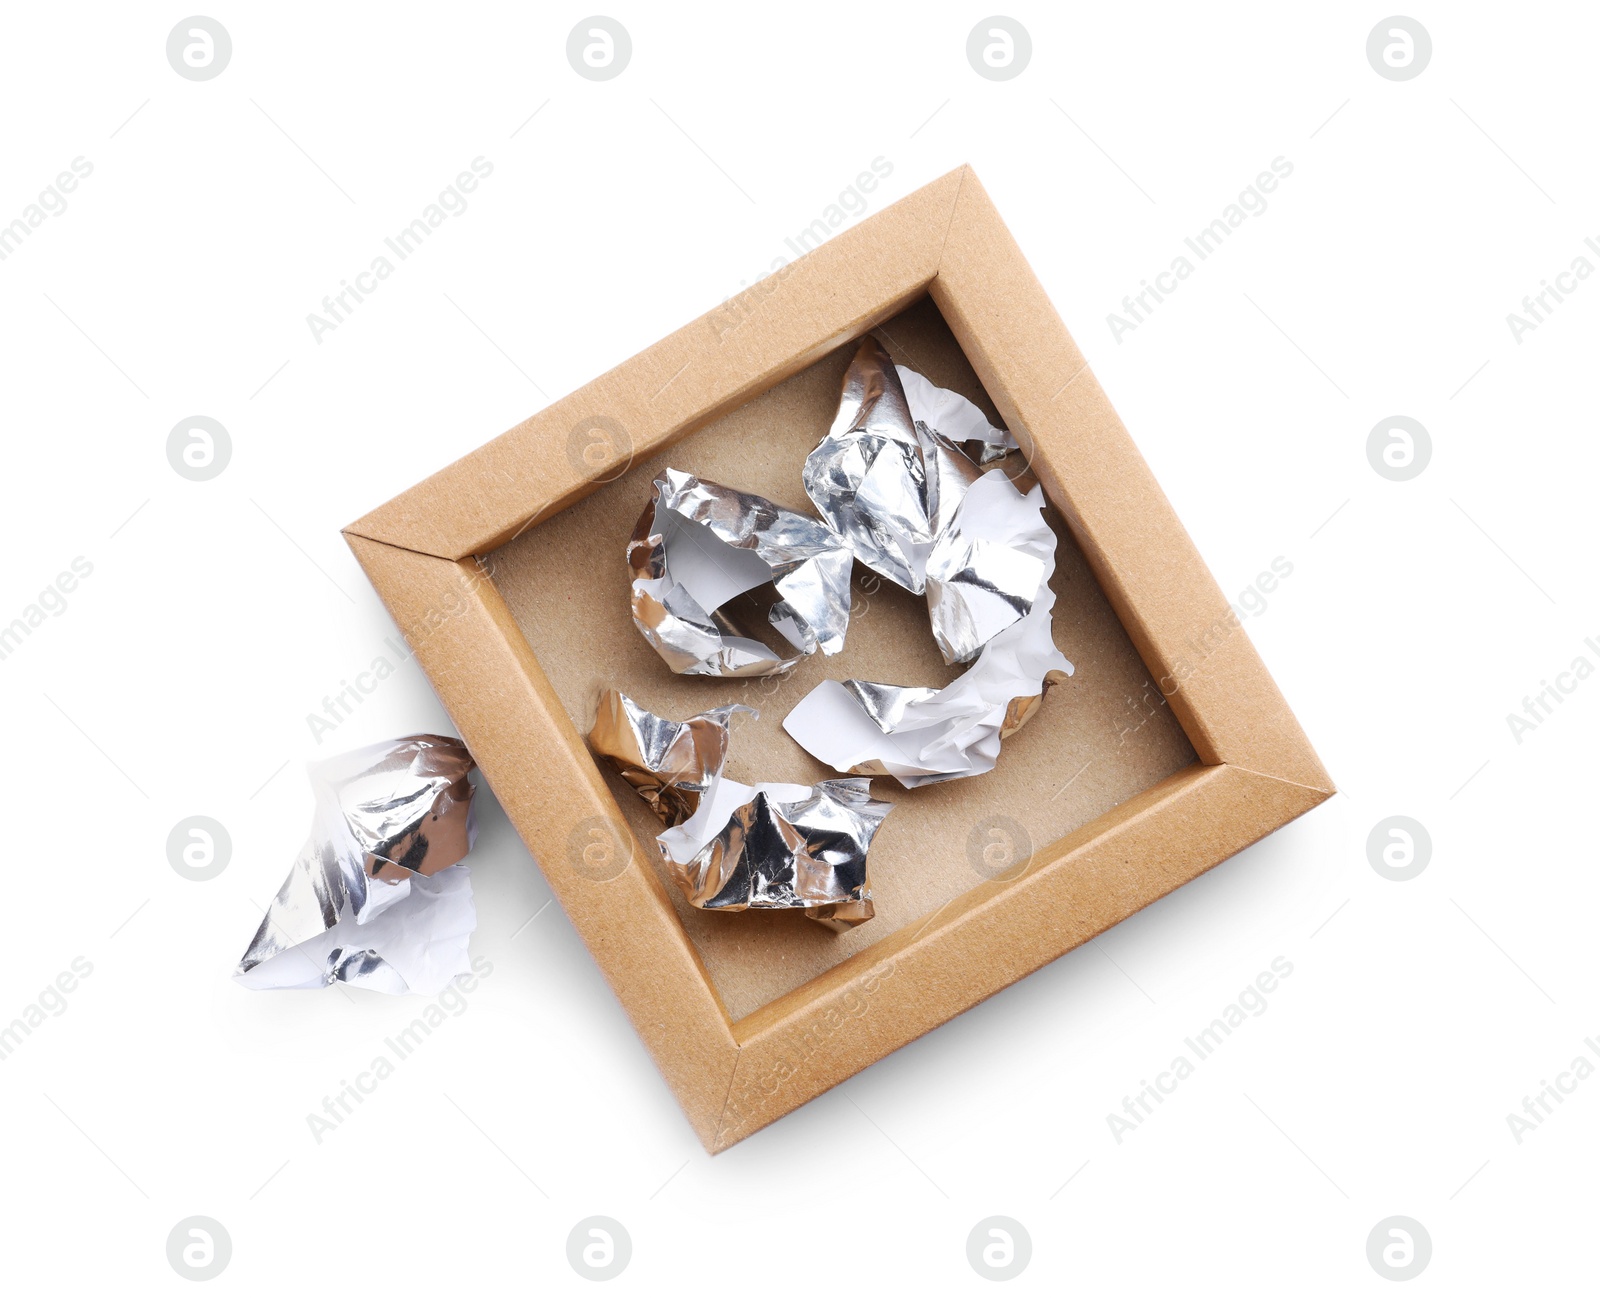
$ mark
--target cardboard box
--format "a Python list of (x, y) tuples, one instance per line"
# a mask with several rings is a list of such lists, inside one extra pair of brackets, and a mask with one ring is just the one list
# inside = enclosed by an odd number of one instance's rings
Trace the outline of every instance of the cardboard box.
[[(572, 922), (596, 958), (708, 1150), (719, 1151), (1107, 928), (1333, 795), (1333, 785), (970, 167), (910, 195), (350, 525), (345, 535)], [(993, 774), (912, 791), (875, 779), (874, 794), (897, 802), (871, 852), (876, 919), (840, 936), (791, 913), (711, 915), (688, 908), (656, 859), (656, 823), (629, 788), (601, 771), (583, 744), (600, 685), (617, 685), (653, 711), (676, 718), (733, 700), (762, 711), (735, 733), (728, 772), (736, 779), (811, 782), (831, 775), (780, 731), (781, 717), (827, 675), (939, 685), (954, 677), (935, 650), (921, 601), (856, 567), (857, 602), (843, 653), (805, 660), (788, 679), (728, 681), (672, 676), (630, 623), (624, 547), (655, 474), (666, 463), (808, 512), (800, 464), (829, 426), (854, 340), (873, 328), (897, 360), (970, 397), (1013, 432), (1045, 488), (1058, 540), (1056, 642), (1079, 669), (1004, 746)], [(983, 849), (1019, 837), (1027, 860), (1004, 870)]]

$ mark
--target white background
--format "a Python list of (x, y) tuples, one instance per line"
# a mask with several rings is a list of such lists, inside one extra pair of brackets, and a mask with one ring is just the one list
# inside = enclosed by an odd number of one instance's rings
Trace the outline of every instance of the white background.
[[(1365, 1243), (1376, 1222), (1399, 1213), (1424, 1224), (1434, 1250), (1417, 1292), (1530, 1292), (1586, 1278), (1600, 1079), (1589, 1079), (1519, 1144), (1506, 1119), (1600, 1034), (1594, 971), (1594, 679), (1519, 744), (1504, 719), (1600, 636), (1593, 578), (1593, 364), (1600, 285), (1590, 280), (1518, 344), (1505, 317), (1600, 235), (1592, 8), (1440, 5), (1409, 11), (1432, 33), (1432, 63), (1413, 81), (1383, 80), (1365, 58), (1375, 6), (1016, 5), (1033, 61), (1010, 82), (979, 78), (964, 51), (981, 6), (620, 6), (633, 61), (614, 81), (581, 80), (565, 59), (576, 7), (223, 5), (233, 60), (214, 81), (183, 80), (164, 56), (180, 8), (10, 6), (0, 61), (0, 222), (15, 218), (78, 156), (94, 173), (0, 265), (6, 491), (0, 622), (11, 620), (78, 555), (94, 572), (1, 666), (9, 841), (0, 1020), (9, 1020), (81, 955), (94, 971), (1, 1066), (0, 1272), (10, 1293), (114, 1283), (121, 1292), (189, 1292), (164, 1253), (173, 1224), (196, 1213), (223, 1223), (234, 1247), (215, 1293), (589, 1292), (565, 1258), (568, 1230), (593, 1213), (623, 1222), (634, 1254), (615, 1291), (985, 1289), (964, 1251), (973, 1224), (1002, 1213), (1034, 1242), (1019, 1292), (1380, 1292)], [(1295, 569), (1247, 628), (1343, 792), (1313, 814), (713, 1161), (703, 1151), (529, 857), (487, 792), (473, 869), (488, 976), (446, 1026), (320, 1145), (306, 1121), (419, 1007), (367, 993), (246, 994), (226, 977), (307, 828), (308, 713), (381, 652), (394, 629), (338, 535), (338, 527), (739, 290), (878, 156), (894, 166), (871, 211), (966, 161), (975, 167), (1226, 592), (1241, 591), (1278, 555)], [(320, 344), (306, 316), (479, 155), (494, 165), (470, 203)], [(1144, 325), (1116, 341), (1105, 317), (1280, 155), (1294, 174)], [(1106, 1119), (1277, 956), (1295, 970), (1248, 1023), (1120, 1144)], [(320, 752), (449, 724), (413, 662), (382, 685)], [(167, 865), (167, 832), (193, 813), (222, 821), (235, 848), (220, 878), (195, 884)], [(233, 459), (214, 481), (186, 482), (166, 462), (168, 431), (198, 413), (228, 428)], [(1388, 482), (1366, 460), (1368, 431), (1395, 413), (1426, 425), (1434, 455), (1417, 479)], [(1367, 832), (1395, 813), (1429, 828), (1432, 862), (1409, 883), (1382, 878), (1366, 858)]]

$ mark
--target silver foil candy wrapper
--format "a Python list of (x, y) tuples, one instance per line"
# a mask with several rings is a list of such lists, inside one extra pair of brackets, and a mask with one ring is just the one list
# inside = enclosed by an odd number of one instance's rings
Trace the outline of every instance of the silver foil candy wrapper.
[(1049, 616), (1054, 594), (1048, 590), (1027, 617), (990, 641), (972, 667), (944, 689), (850, 680), (821, 681), (784, 719), (784, 729), (813, 756), (842, 772), (891, 776), (908, 788), (982, 774), (995, 768), (1002, 740), (1021, 728), (1037, 711), (1048, 688), (1073, 673), (1073, 666), (1051, 643)]
[(394, 994), (440, 992), (455, 975), (470, 971), (466, 948), (476, 920), (465, 858), (475, 838), (474, 789), (468, 778), (475, 762), (459, 740), (435, 735), (418, 735), (377, 744), (310, 765), (307, 771), (316, 799), (312, 831), (236, 969), (235, 979), (251, 989), (308, 988), (342, 982)]
[(692, 817), (722, 770), (729, 746), (731, 716), (740, 713), (757, 714), (745, 705), (728, 705), (677, 722), (649, 713), (617, 689), (603, 692), (589, 739), (595, 751), (609, 758), (623, 780), (636, 790), (665, 825), (676, 826)]
[(616, 690), (603, 693), (589, 742), (649, 804), (667, 827), (656, 839), (662, 858), (693, 907), (715, 911), (801, 909), (811, 919), (841, 932), (874, 916), (867, 874), (867, 850), (892, 804), (871, 798), (867, 778), (826, 781), (814, 786), (774, 783), (746, 785), (723, 776), (732, 714), (752, 711), (737, 704), (676, 722), (652, 715)]
[[(861, 344), (845, 378), (838, 417), (805, 464), (806, 491), (825, 518), (849, 540), (857, 558), (883, 575), (926, 597), (933, 633), (947, 663), (971, 662), (964, 675), (942, 689), (854, 680), (821, 682), (785, 718), (784, 727), (810, 754), (844, 772), (891, 775), (908, 787), (985, 773), (994, 768), (1002, 741), (1035, 713), (1048, 686), (1073, 673), (1073, 666), (1054, 646), (1051, 632), (1056, 536), (1043, 518), (1043, 490), (1027, 475), (1022, 489), (999, 468), (979, 467), (1016, 447), (1009, 435), (991, 427), (974, 405), (903, 367), (895, 367), (882, 347), (869, 336)], [(975, 448), (976, 460), (960, 444)]]
[[(626, 551), (632, 580), (632, 614), (636, 626), (675, 673), (724, 677), (764, 676), (783, 671), (820, 647), (829, 656), (843, 647), (850, 606), (851, 549), (823, 523), (767, 500), (668, 468), (653, 483), (651, 496)], [(729, 600), (771, 583), (780, 597), (770, 608), (767, 619), (799, 653), (786, 659), (737, 629), (720, 610)]]
[(813, 504), (865, 565), (912, 592), (926, 597), (933, 634), (947, 663), (970, 662), (990, 639), (1028, 614), (1045, 578), (1040, 548), (1053, 550), (1054, 538), (1040, 516), (1044, 497), (1019, 490), (1002, 469), (980, 467), (1017, 449), (1010, 434), (991, 426), (978, 408), (957, 393), (938, 388), (917, 372), (894, 365), (878, 341), (864, 338), (845, 376), (839, 410), (830, 431), (806, 460), (802, 478)]

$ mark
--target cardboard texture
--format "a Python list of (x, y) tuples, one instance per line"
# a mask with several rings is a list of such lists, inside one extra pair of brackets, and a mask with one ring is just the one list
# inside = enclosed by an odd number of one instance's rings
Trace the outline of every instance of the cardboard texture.
[[(557, 897), (601, 966), (707, 1149), (717, 1152), (1124, 918), (1331, 796), (1334, 788), (1219, 590), (969, 167), (912, 194), (349, 526), (346, 536)], [(804, 660), (789, 678), (735, 681), (673, 676), (630, 623), (624, 546), (656, 472), (667, 463), (809, 513), (799, 466), (830, 424), (853, 340), (873, 328), (897, 360), (968, 396), (1013, 431), (1045, 488), (1057, 537), (1055, 641), (1079, 669), (1005, 745), (994, 773), (908, 792), (878, 778), (873, 792), (896, 803), (870, 854), (877, 919), (839, 936), (792, 914), (711, 915), (689, 908), (658, 864), (655, 820), (628, 787), (599, 769), (582, 744), (601, 685), (618, 686), (654, 712), (677, 717), (736, 700), (762, 712), (736, 727), (728, 770), (733, 779), (813, 782), (830, 774), (780, 731), (781, 718), (816, 681), (832, 675), (941, 686), (956, 675), (937, 654), (922, 601), (856, 566), (855, 603), (844, 653)], [(1004, 814), (1034, 848), (1025, 866), (994, 879), (984, 872), (979, 822)]]

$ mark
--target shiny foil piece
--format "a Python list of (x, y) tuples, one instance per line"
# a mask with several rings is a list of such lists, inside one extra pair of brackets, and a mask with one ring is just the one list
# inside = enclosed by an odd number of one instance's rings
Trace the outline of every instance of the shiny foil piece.
[[(668, 468), (653, 482), (651, 497), (628, 544), (627, 557), (632, 577), (632, 611), (634, 623), (675, 673), (724, 677), (764, 676), (784, 671), (819, 648), (828, 656), (843, 648), (850, 607), (851, 549), (821, 521), (783, 508), (766, 499)], [(786, 659), (734, 627), (721, 610), (731, 599), (771, 583), (779, 598), (769, 608), (768, 620), (799, 653)]]
[(805, 462), (805, 488), (822, 515), (848, 540), (858, 560), (927, 600), (931, 629), (947, 664), (972, 664), (946, 688), (853, 680), (824, 680), (785, 717), (784, 727), (809, 753), (843, 773), (893, 776), (907, 788), (986, 773), (997, 763), (1001, 742), (1036, 713), (1048, 688), (1074, 671), (1053, 643), (1051, 623), (1056, 536), (1043, 517), (1043, 489), (1025, 472), (1014, 482), (1002, 468), (982, 468), (1017, 448), (1009, 434), (990, 426), (975, 405), (904, 367), (896, 367), (874, 338), (864, 338), (846, 374), (838, 414), (830, 431)]
[[(856, 680), (821, 681), (784, 719), (784, 729), (812, 755), (842, 773), (892, 776), (907, 788), (986, 773), (996, 766), (1002, 741), (1033, 717), (1049, 687), (1073, 673), (1073, 666), (1052, 642), (1052, 613), (1055, 596), (1048, 583), (1054, 568), (1054, 534), (1041, 521), (1042, 534), (1023, 542), (1022, 552), (1040, 563), (1039, 584), (1026, 614), (989, 637), (971, 666), (947, 687), (908, 686)], [(981, 491), (988, 475), (972, 488)]]
[(838, 413), (828, 434), (807, 458), (802, 476), (809, 497), (862, 563), (914, 593), (926, 596), (933, 635), (947, 663), (970, 662), (996, 634), (1027, 616), (1044, 581), (1043, 550), (1053, 553), (1054, 537), (1042, 518), (1043, 495), (1020, 489), (1001, 468), (981, 468), (1018, 448), (1009, 433), (991, 426), (973, 403), (892, 362), (880, 344), (869, 335), (862, 342), (846, 374)]
[(871, 798), (868, 778), (828, 780), (813, 786), (773, 783), (748, 786), (722, 778), (696, 816), (657, 837), (662, 854), (692, 905), (714, 912), (803, 908), (808, 917), (841, 931), (872, 918), (874, 911), (867, 876), (867, 851), (892, 804)]
[(1025, 667), (996, 665), (994, 671), (980, 671), (981, 662), (943, 690), (853, 680), (820, 682), (784, 719), (785, 730), (813, 756), (842, 772), (891, 776), (908, 788), (987, 773), (997, 764), (1002, 740), (1019, 730), (1037, 712), (1048, 689), (1073, 673), (1072, 664), (1052, 649), (1054, 663)]
[(466, 866), (457, 866), (470, 850), (476, 831), (469, 774), (475, 762), (459, 740), (435, 735), (420, 735), (384, 742), (310, 765), (307, 771), (316, 799), (312, 831), (234, 973), (237, 980), (252, 989), (305, 988), (343, 982), (385, 992), (435, 994), (459, 973), (468, 972), (467, 945), (476, 921)]
[(800, 909), (810, 918), (841, 932), (874, 916), (866, 863), (871, 842), (892, 804), (871, 798), (868, 778), (840, 779), (808, 786), (780, 783), (746, 785), (723, 776), (732, 714), (753, 711), (737, 704), (676, 722), (649, 713), (616, 690), (604, 692), (589, 742), (647, 802), (667, 827), (656, 839), (663, 860), (693, 907), (716, 911)]
[(737, 713), (757, 714), (750, 708), (735, 703), (678, 722), (651, 714), (619, 691), (612, 688), (602, 693), (589, 739), (592, 750), (608, 758), (621, 776), (646, 802), (666, 826), (677, 826), (692, 817), (725, 763), (730, 737), (730, 718)]

